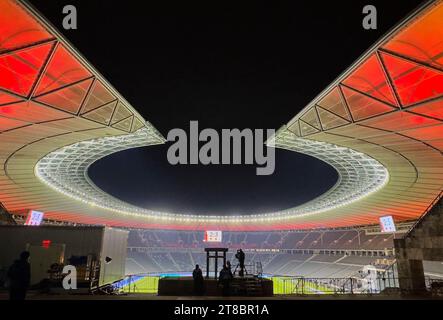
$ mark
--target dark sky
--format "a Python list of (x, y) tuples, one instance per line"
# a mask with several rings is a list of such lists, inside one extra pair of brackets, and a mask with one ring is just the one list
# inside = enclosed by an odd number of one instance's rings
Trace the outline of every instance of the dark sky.
[[(95, 0), (69, 1), (31, 0), (32, 4), (45, 15), (133, 106), (165, 136), (171, 128), (181, 128), (188, 130), (190, 120), (198, 120), (200, 128), (278, 128), (289, 120), (342, 72), (381, 36), (421, 3), (417, 0), (351, 1), (242, 1), (228, 2), (222, 1), (182, 2), (128, 0), (124, 1)], [(307, 156), (282, 150), (276, 151), (276, 172), (270, 176), (255, 176), (255, 165), (208, 166), (196, 165), (171, 166), (166, 159), (168, 144), (120, 152), (101, 160), (91, 167), (89, 173), (94, 182), (104, 190), (123, 200), (143, 207), (178, 212), (191, 212), (199, 214), (247, 214), (283, 209), (300, 204), (321, 194), (336, 182), (337, 175), (334, 169), (323, 163)], [(378, 29), (369, 31), (362, 29), (362, 7), (367, 4), (376, 5), (378, 12)], [(62, 7), (67, 4), (75, 5), (78, 11), (78, 29), (66, 31), (62, 27)]]

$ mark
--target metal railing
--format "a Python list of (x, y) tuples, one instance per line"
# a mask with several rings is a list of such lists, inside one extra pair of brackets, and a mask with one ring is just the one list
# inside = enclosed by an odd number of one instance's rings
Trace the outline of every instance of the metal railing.
[[(261, 261), (250, 261), (247, 263), (245, 263), (245, 269), (244, 271), (245, 275), (249, 275), (261, 277), (263, 274), (263, 269)], [(234, 276), (239, 275), (240, 271), (240, 267), (238, 263), (232, 271), (234, 275)]]
[(315, 278), (293, 277), (285, 277), (280, 279), (274, 277), (274, 294), (293, 295), (322, 294), (351, 294), (359, 292), (353, 288), (357, 288), (357, 281), (352, 278)]
[[(350, 295), (361, 294), (377, 294), (386, 293), (394, 291), (400, 292), (400, 282), (404, 278), (392, 277), (381, 277), (369, 279), (367, 278), (315, 278), (293, 277), (274, 277), (274, 294), (289, 295), (301, 295), (324, 294), (346, 294)], [(443, 293), (443, 281), (440, 279), (433, 279), (425, 277), (425, 287), (428, 292), (435, 292), (440, 289)]]
[(138, 274), (136, 275), (128, 275), (123, 279), (113, 284), (113, 288), (115, 292), (120, 294), (131, 293), (152, 293), (157, 294), (158, 290), (158, 285), (160, 276), (155, 276), (148, 274)]
[[(400, 282), (407, 278), (400, 278), (390, 275), (385, 275), (374, 278), (360, 278), (356, 277), (340, 278), (313, 278), (282, 276), (276, 276), (272, 277), (275, 295), (348, 295), (371, 294), (392, 294), (392, 292), (400, 292)], [(105, 293), (110, 294), (157, 294), (159, 283), (161, 276), (157, 274), (136, 274), (126, 276), (125, 278), (107, 286)], [(443, 295), (443, 279), (434, 279), (429, 277), (425, 277), (425, 287), (428, 293)]]

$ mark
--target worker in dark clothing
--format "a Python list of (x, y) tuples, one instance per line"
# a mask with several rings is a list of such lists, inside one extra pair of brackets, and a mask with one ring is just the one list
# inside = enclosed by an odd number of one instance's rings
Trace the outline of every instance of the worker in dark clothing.
[(234, 277), (232, 271), (231, 261), (230, 263), (229, 259), (226, 263), (228, 269), (231, 277), (232, 278)]
[(230, 285), (232, 278), (232, 272), (230, 272), (227, 266), (228, 265), (224, 265), (223, 269), (220, 271), (219, 276), (218, 284), (220, 285), (221, 284), (223, 288), (222, 292), (223, 294), (223, 296), (228, 296), (230, 293)]
[(203, 276), (202, 271), (199, 267), (198, 263), (193, 271), (194, 289), (194, 293), (197, 295), (203, 295), (204, 291), (204, 280)]
[(245, 254), (242, 249), (238, 249), (236, 255), (235, 255), (239, 262), (240, 271), (239, 274), (242, 278), (244, 276), (245, 264)]
[(9, 269), (7, 275), (9, 283), (9, 288), (10, 300), (25, 300), (27, 291), (30, 284), (30, 264), (28, 261), (30, 254), (28, 251), (25, 251), (20, 254), (20, 258), (13, 263)]

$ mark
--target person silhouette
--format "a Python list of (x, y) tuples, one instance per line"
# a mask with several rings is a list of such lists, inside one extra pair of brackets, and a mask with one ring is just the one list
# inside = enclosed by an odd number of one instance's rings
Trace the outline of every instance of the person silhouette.
[(28, 261), (30, 254), (28, 251), (23, 251), (20, 255), (19, 259), (14, 261), (14, 262), (10, 267), (7, 274), (8, 279), (9, 283), (9, 294), (10, 300), (25, 300), (27, 291), (30, 284), (30, 278), (31, 274), (30, 269), (30, 264)]
[(219, 274), (219, 278), (218, 282), (219, 286), (221, 284), (223, 288), (222, 292), (223, 294), (223, 296), (228, 296), (230, 293), (230, 286), (232, 278), (232, 272), (229, 270), (227, 265), (225, 264)]
[(226, 265), (229, 271), (231, 278), (232, 278), (234, 277), (231, 269), (232, 268), (231, 263), (229, 260), (226, 262)]
[(203, 295), (204, 291), (204, 280), (202, 271), (197, 263), (196, 265), (192, 275), (194, 280), (194, 293), (197, 295)]
[(242, 277), (244, 276), (245, 266), (245, 254), (243, 250), (242, 249), (238, 249), (237, 251), (239, 263), (240, 268), (240, 272), (239, 273), (240, 277)]

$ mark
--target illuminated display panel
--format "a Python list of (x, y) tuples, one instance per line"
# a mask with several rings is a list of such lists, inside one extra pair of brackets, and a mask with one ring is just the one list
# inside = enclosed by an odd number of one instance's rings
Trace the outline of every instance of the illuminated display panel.
[(380, 222), (381, 232), (388, 233), (392, 233), (396, 232), (396, 228), (393, 217), (391, 216), (382, 216), (384, 217), (380, 217)]
[(38, 211), (32, 210), (28, 212), (27, 218), (24, 224), (28, 226), (38, 226), (42, 223), (44, 215), (44, 213)]
[(206, 242), (222, 242), (222, 231), (205, 231), (204, 233), (204, 237), (203, 241)]

